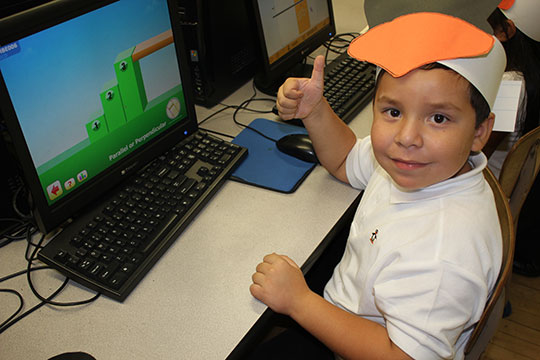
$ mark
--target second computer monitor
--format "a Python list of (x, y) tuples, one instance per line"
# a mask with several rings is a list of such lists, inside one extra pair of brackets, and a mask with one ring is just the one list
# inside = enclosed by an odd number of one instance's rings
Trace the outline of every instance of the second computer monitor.
[(292, 76), (309, 76), (312, 68), (306, 64), (306, 57), (322, 45), (335, 34), (335, 24), (331, 0), (301, 0), (297, 1), (283, 0), (253, 0), (254, 12), (261, 49), (261, 67), (255, 78), (255, 84), (258, 89), (269, 95), (276, 95), (278, 89), (285, 79)]

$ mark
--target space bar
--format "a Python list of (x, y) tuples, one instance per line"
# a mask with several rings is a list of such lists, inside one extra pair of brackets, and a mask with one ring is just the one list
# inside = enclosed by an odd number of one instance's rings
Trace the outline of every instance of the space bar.
[(153, 248), (157, 242), (161, 240), (163, 235), (167, 232), (168, 232), (170, 225), (174, 222), (178, 215), (174, 213), (173, 213), (165, 220), (163, 224), (164, 224), (160, 231), (151, 238), (151, 239), (142, 250), (143, 254), (147, 252)]

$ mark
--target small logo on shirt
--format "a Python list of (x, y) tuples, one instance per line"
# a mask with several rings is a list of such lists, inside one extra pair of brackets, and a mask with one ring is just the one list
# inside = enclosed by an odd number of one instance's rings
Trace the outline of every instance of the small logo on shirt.
[(373, 232), (370, 238), (371, 239), (369, 239), (372, 244), (377, 240), (378, 229), (376, 229), (375, 232)]

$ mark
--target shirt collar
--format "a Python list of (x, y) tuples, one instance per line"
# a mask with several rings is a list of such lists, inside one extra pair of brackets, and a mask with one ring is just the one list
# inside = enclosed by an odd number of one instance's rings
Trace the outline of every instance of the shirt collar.
[(463, 191), (476, 186), (483, 182), (483, 176), (482, 171), (487, 165), (487, 157), (482, 153), (470, 156), (468, 161), (472, 164), (473, 169), (456, 177), (454, 177), (418, 190), (406, 190), (400, 187), (391, 180), (390, 189), (390, 201), (395, 204), (400, 203), (405, 203), (435, 199), (444, 196)]

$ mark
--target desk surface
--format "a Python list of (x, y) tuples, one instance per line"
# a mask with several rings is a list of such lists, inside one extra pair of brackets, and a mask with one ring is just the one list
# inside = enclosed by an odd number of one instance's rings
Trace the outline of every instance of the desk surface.
[[(359, 192), (333, 178), (318, 165), (294, 194), (283, 194), (235, 182), (229, 180), (164, 255), (123, 303), (116, 302), (103, 296), (89, 305), (64, 308), (44, 306), (0, 335), (0, 357), (7, 359), (45, 359), (63, 352), (86, 351), (98, 359), (225, 359), (267, 308), (248, 293), (252, 274), (256, 265), (266, 253), (275, 252), (287, 254), (299, 264), (305, 262), (355, 199)], [(364, 24), (361, 2), (348, 7), (348, 1), (336, 2), (334, 9), (339, 32), (360, 31)], [(25, 268), (25, 242), (19, 241), (2, 248), (0, 252), (0, 277)], [(50, 294), (62, 283), (63, 277), (51, 270), (35, 271), (32, 276), (38, 290), (43, 294)], [(231, 121), (232, 111), (226, 111), (204, 123), (204, 127), (234, 135), (242, 130)], [(25, 276), (0, 283), (1, 288), (12, 288), (22, 293), (25, 300), (24, 311), (38, 303), (28, 288)], [(55, 301), (74, 301), (91, 297), (93, 293), (71, 282)], [(368, 134), (371, 121), (371, 110), (369, 105), (350, 123), (359, 137)], [(0, 293), (0, 319), (4, 320), (15, 311), (19, 300), (13, 295)], [(253, 93), (250, 81), (223, 102), (229, 104), (239, 104)], [(343, 23), (351, 24), (351, 20), (360, 19), (358, 27), (340, 28), (340, 16), (348, 18)], [(202, 119), (220, 107), (213, 109), (197, 108), (198, 118)], [(260, 115), (244, 112), (239, 117), (246, 124)], [(271, 109), (272, 103), (257, 103), (257, 107)]]

